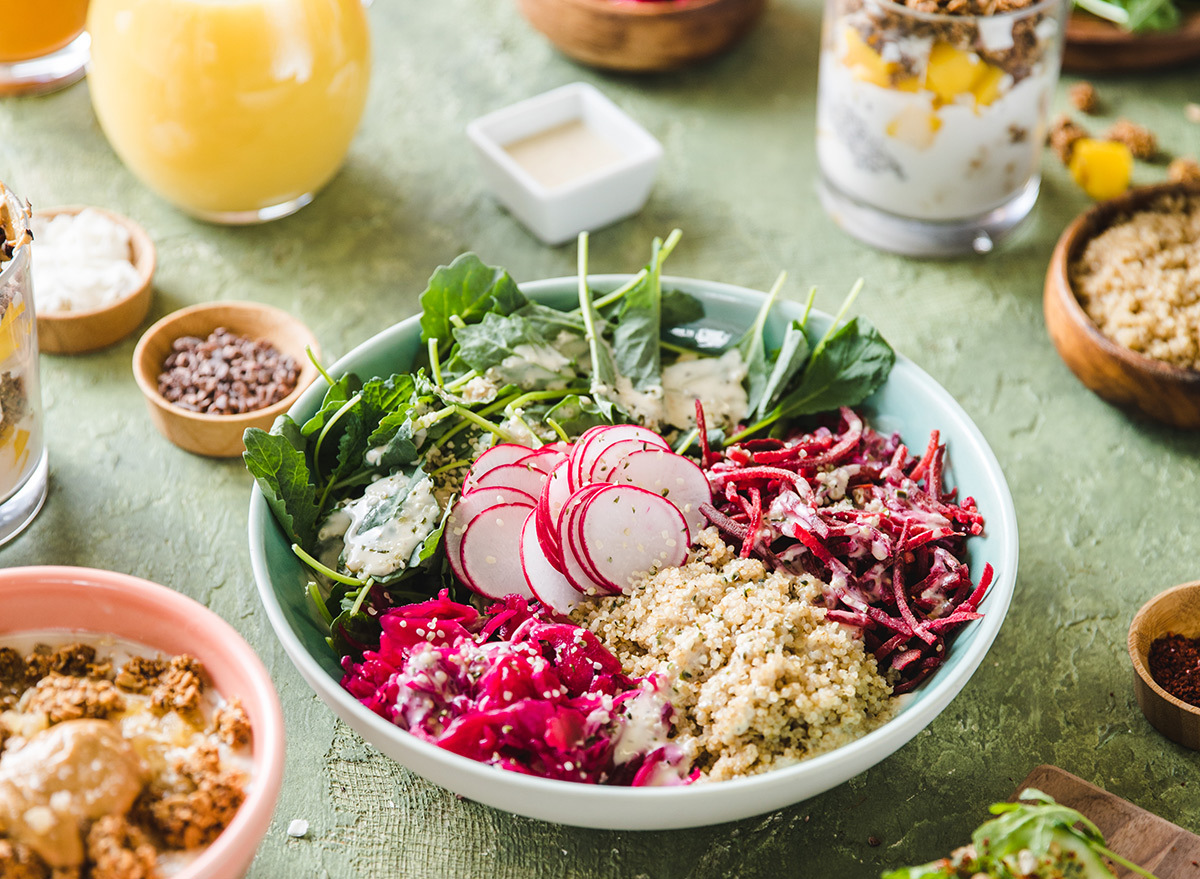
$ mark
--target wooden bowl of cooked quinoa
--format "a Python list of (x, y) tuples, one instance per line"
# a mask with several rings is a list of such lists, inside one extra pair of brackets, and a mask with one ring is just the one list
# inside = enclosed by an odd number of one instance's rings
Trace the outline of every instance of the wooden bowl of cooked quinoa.
[(1170, 183), (1134, 189), (1093, 207), (1070, 224), (1059, 239), (1047, 273), (1044, 294), (1044, 312), (1048, 331), (1062, 359), (1085, 386), (1107, 401), (1127, 411), (1182, 429), (1200, 430), (1200, 184)]

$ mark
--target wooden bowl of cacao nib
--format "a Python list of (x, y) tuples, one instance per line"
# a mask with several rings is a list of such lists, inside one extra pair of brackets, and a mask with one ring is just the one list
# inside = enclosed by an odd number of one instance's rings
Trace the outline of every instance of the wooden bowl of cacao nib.
[(133, 374), (145, 397), (153, 424), (168, 440), (189, 452), (210, 457), (236, 457), (244, 451), (243, 432), (250, 427), (269, 429), (277, 417), (287, 411), (318, 374), (312, 359), (319, 356), (316, 339), (305, 325), (285, 311), (261, 303), (236, 301), (199, 304), (171, 313), (154, 324), (140, 339), (133, 354)]

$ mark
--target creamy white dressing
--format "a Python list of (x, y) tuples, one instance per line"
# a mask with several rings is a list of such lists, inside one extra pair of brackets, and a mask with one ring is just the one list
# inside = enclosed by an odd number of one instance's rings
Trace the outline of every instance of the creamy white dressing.
[(624, 159), (624, 154), (618, 146), (590, 127), (581, 119), (575, 119), (504, 145), (503, 149), (532, 177), (547, 188), (553, 189), (617, 164)]
[(620, 765), (638, 756), (645, 754), (666, 743), (669, 730), (664, 718), (667, 701), (666, 696), (650, 685), (645, 684), (637, 696), (625, 703), (624, 722), (620, 728), (620, 734), (616, 741), (613, 758), (615, 764)]
[(526, 390), (540, 385), (548, 389), (563, 389), (575, 375), (571, 360), (553, 346), (546, 344), (523, 343), (514, 347), (512, 354), (487, 371), (486, 379), (494, 385), (514, 384)]
[(374, 481), (367, 487), (363, 496), (332, 512), (318, 532), (318, 541), (325, 542), (340, 536), (343, 540), (342, 565), (351, 573), (363, 576), (384, 577), (406, 566), (413, 553), (437, 526), (441, 511), (433, 492), (433, 483), (427, 476), (418, 481), (409, 492), (394, 517), (374, 527), (360, 530), (363, 524), (379, 506), (393, 498), (408, 485), (411, 477), (403, 472)]
[(657, 429), (664, 419), (663, 390), (661, 385), (641, 390), (636, 390), (627, 376), (617, 375), (616, 386), (613, 390), (613, 398), (623, 410), (631, 416), (633, 420), (653, 430)]
[(748, 399), (743, 383), (748, 370), (737, 349), (729, 349), (717, 359), (687, 355), (662, 370), (665, 418), (666, 423), (682, 428), (695, 427), (695, 398), (701, 400), (709, 427), (732, 427), (748, 416)]

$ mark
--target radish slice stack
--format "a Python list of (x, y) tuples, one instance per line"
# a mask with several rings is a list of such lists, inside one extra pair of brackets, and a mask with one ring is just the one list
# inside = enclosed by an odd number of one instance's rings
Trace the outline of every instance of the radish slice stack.
[(708, 482), (701, 468), (689, 459), (674, 453), (660, 436), (636, 425), (591, 427), (573, 444), (557, 443), (534, 450), (510, 443), (494, 446), (478, 458), (465, 478), (463, 493), (450, 514), (445, 536), (446, 553), (456, 576), (473, 591), (496, 599), (511, 593), (535, 598), (559, 613), (567, 613), (586, 596), (620, 594), (642, 575), (685, 562), (688, 549), (706, 523), (699, 506), (712, 501)]

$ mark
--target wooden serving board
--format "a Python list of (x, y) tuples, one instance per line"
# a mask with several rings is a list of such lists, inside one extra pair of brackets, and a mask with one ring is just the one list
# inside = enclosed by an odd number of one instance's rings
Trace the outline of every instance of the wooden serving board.
[[(1166, 820), (1052, 765), (1041, 765), (1032, 771), (1014, 793), (1013, 799), (1027, 787), (1036, 788), (1051, 796), (1058, 802), (1081, 812), (1100, 828), (1110, 849), (1146, 869), (1161, 879), (1200, 879), (1200, 837)], [(1118, 868), (1117, 877), (1137, 877), (1133, 872)]]

